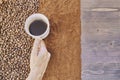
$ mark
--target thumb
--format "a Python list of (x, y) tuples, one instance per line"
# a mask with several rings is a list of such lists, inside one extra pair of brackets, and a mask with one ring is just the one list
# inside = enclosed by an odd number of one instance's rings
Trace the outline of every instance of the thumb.
[(41, 39), (35, 39), (32, 50), (31, 55), (31, 57), (37, 57), (41, 46)]
[(43, 40), (41, 40), (39, 52), (38, 56), (40, 57), (41, 56), (46, 55), (47, 51), (46, 46)]

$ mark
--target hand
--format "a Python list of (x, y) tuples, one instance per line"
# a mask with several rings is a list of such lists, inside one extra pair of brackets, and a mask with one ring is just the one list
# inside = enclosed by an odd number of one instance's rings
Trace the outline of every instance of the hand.
[(50, 59), (50, 54), (47, 50), (44, 42), (42, 41), (44, 40), (36, 39), (34, 43), (33, 48), (31, 53), (30, 64), (30, 73), (27, 79), (28, 80), (42, 80), (42, 78), (47, 67), (48, 63)]

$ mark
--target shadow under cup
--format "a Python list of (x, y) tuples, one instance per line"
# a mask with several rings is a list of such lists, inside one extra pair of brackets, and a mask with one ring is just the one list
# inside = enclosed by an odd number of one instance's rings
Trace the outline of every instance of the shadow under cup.
[(47, 37), (50, 31), (49, 22), (48, 18), (44, 15), (42, 14), (36, 13), (38, 14), (33, 14), (26, 19), (25, 26), (25, 30), (27, 33), (28, 34), (34, 38), (36, 38), (43, 39)]

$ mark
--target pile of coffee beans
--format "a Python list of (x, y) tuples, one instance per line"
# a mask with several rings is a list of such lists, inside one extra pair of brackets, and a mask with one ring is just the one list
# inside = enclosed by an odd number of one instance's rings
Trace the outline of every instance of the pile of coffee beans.
[(28, 36), (24, 30), (24, 24), (27, 17), (34, 13), (38, 12), (39, 4), (39, 0), (0, 0), (0, 80), (25, 80), (28, 75), (30, 70), (29, 66), (29, 62), (31, 50), (33, 42), (33, 40), (29, 35)]

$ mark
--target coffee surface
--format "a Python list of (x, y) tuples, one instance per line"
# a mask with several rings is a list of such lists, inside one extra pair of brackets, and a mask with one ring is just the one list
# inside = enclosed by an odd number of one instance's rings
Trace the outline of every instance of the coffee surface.
[(36, 20), (30, 24), (29, 30), (32, 35), (38, 36), (42, 34), (46, 31), (47, 27), (47, 25), (44, 21), (40, 20)]

